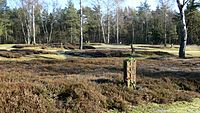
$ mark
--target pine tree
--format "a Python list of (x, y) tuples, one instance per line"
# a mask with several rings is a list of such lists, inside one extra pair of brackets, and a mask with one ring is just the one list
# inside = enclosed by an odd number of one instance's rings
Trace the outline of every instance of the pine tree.
[(71, 0), (68, 1), (68, 6), (66, 12), (66, 21), (65, 21), (67, 29), (68, 36), (70, 36), (70, 43), (73, 43), (77, 42), (79, 38), (78, 37), (79, 31), (78, 33), (79, 28), (78, 30), (79, 25), (78, 27), (79, 23), (79, 18), (77, 12), (77, 11), (74, 6), (74, 5)]

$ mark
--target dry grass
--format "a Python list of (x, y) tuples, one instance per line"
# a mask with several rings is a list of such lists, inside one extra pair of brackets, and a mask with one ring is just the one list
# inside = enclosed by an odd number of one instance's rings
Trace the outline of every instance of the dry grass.
[(3, 112), (77, 112), (105, 112), (114, 109), (121, 111), (130, 111), (132, 110), (130, 106), (150, 103), (152, 102), (162, 104), (171, 103), (177, 101), (190, 101), (194, 98), (200, 97), (199, 93), (200, 91), (200, 81), (199, 70), (200, 61), (199, 59), (185, 60), (142, 60), (138, 61), (138, 66), (137, 70), (138, 74), (137, 81), (137, 90), (132, 90), (128, 89), (124, 86), (122, 78), (122, 64), (123, 58), (69, 58), (66, 60), (37, 60), (18, 62), (4, 61), (0, 61), (0, 102), (0, 111)]
[[(133, 47), (134, 47), (136, 51), (143, 51), (156, 52), (154, 51), (166, 52), (173, 55), (178, 56), (179, 46), (180, 45), (173, 45), (172, 49), (169, 44), (168, 46), (167, 44), (167, 47), (165, 47), (162, 45), (150, 45), (138, 44), (134, 44)], [(187, 55), (185, 56), (190, 57), (200, 57), (200, 47), (196, 45), (187, 45), (186, 52)], [(112, 45), (100, 44), (96, 44), (98, 45), (93, 44), (94, 47), (102, 49), (130, 49), (130, 45)]]

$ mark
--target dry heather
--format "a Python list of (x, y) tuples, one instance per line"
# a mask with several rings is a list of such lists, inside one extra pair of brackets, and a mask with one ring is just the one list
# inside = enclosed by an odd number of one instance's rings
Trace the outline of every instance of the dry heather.
[(69, 58), (66, 60), (37, 60), (20, 62), (0, 61), (0, 112), (24, 112), (33, 113), (40, 112), (44, 113), (46, 112), (50, 113), (61, 112), (105, 112), (114, 109), (121, 111), (129, 111), (131, 107), (130, 106), (143, 104), (153, 102), (161, 104), (170, 103), (177, 101), (189, 101), (193, 98), (200, 97), (199, 92), (200, 94), (200, 59), (192, 60), (141, 60), (137, 62), (138, 66), (137, 70), (138, 74), (137, 81), (137, 90), (131, 90), (126, 88), (123, 83), (122, 63), (123, 59), (119, 58)]
[(53, 52), (40, 51), (38, 50), (22, 49), (15, 49), (13, 50), (9, 50), (11, 51), (4, 50), (0, 51), (0, 57), (11, 58), (19, 58), (24, 57), (28, 55), (41, 54), (57, 54)]

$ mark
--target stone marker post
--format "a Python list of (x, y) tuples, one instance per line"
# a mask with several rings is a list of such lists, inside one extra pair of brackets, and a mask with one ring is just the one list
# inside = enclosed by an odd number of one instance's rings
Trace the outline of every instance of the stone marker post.
[(128, 88), (136, 88), (136, 60), (131, 58), (129, 59), (124, 60), (124, 65), (123, 63), (124, 67), (124, 81)]

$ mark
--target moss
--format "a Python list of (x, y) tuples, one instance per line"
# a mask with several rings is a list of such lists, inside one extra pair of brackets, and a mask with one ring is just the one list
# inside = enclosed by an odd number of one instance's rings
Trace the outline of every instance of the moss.
[(131, 57), (124, 59), (124, 61), (135, 61), (136, 59), (132, 57)]

